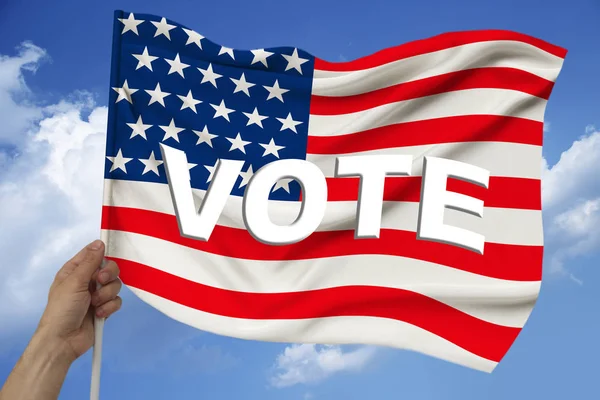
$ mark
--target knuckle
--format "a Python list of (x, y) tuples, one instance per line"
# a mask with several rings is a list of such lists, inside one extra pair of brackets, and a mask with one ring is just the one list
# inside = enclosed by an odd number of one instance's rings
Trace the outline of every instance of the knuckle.
[(57, 283), (63, 280), (68, 274), (64, 271), (62, 269), (58, 271), (57, 271), (54, 278), (54, 283)]

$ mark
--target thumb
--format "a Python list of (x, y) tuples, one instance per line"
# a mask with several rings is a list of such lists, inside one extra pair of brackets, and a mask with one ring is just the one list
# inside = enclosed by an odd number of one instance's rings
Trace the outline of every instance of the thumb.
[(83, 282), (89, 282), (92, 278), (93, 274), (100, 268), (104, 257), (105, 248), (104, 243), (100, 240), (95, 240), (95, 241), (86, 246), (80, 253), (77, 258), (78, 258), (73, 270), (72, 275)]

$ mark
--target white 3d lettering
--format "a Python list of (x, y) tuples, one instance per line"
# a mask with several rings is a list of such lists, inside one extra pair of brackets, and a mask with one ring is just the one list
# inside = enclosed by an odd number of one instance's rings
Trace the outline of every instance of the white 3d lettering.
[[(314, 232), (322, 221), (327, 203), (327, 186), (325, 178), (319, 169), (308, 161), (291, 159), (275, 161), (264, 166), (253, 175), (247, 186), (243, 204), (243, 217), (248, 231), (259, 241), (274, 245), (290, 244), (304, 239)], [(423, 174), (417, 233), (418, 239), (441, 242), (459, 246), (483, 254), (485, 238), (480, 234), (460, 228), (443, 224), (445, 208), (451, 208), (469, 213), (479, 217), (483, 216), (483, 201), (462, 194), (446, 191), (446, 181), (449, 176), (488, 188), (489, 171), (466, 163), (434, 157), (424, 157)], [(199, 211), (197, 211), (190, 182), (186, 154), (182, 151), (160, 144), (175, 211), (182, 236), (208, 241), (243, 166), (243, 161), (222, 159), (218, 161), (208, 190)], [(392, 175), (410, 175), (413, 160), (412, 156), (399, 155), (337, 157), (335, 177), (360, 177), (355, 238), (379, 238), (385, 177)], [(284, 226), (273, 224), (268, 215), (268, 198), (273, 185), (283, 178), (292, 178), (299, 182), (302, 188), (302, 206), (300, 214), (292, 224)]]

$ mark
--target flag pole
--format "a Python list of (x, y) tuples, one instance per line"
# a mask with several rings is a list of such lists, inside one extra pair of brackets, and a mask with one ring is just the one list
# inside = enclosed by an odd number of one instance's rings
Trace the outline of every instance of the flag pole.
[[(90, 395), (90, 400), (99, 400), (100, 382), (100, 376), (102, 356), (102, 347), (105, 318), (99, 318), (94, 314), (94, 336), (95, 336), (93, 349), (91, 378)], [(104, 268), (107, 260), (103, 259), (100, 269)], [(103, 286), (100, 283), (96, 282), (96, 290)]]
[(92, 364), (91, 385), (90, 396), (90, 400), (99, 400), (100, 379), (100, 375), (102, 355), (102, 346), (104, 322), (105, 322), (104, 318), (93, 317), (95, 318), (94, 324), (95, 330), (95, 340), (93, 349)]

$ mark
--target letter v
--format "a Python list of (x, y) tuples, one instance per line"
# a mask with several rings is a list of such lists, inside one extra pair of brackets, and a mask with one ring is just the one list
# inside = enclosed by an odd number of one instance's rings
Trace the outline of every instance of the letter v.
[(209, 239), (243, 166), (244, 161), (238, 160), (217, 160), (212, 180), (198, 212), (195, 207), (194, 197), (191, 186), (187, 158), (184, 152), (160, 143), (160, 147), (164, 163), (171, 195), (180, 232), (182, 236), (205, 241)]

